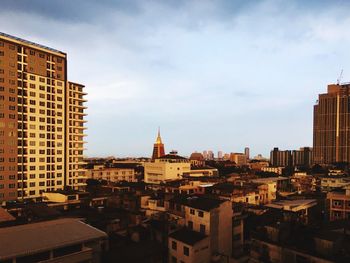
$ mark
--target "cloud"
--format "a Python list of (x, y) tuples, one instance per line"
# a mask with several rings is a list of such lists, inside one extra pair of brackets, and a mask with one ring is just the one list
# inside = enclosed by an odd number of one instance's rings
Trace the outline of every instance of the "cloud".
[(341, 68), (344, 68), (344, 80), (350, 77), (350, 55), (348, 51), (350, 40), (347, 32), (350, 25), (347, 15), (350, 4), (346, 1), (287, 1), (276, 0), (256, 1), (211, 1), (207, 0), (181, 1), (94, 1), (85, 0), (65, 1), (15, 1), (3, 0), (0, 12), (0, 30), (30, 40), (65, 51), (68, 55), (68, 74), (70, 80), (85, 84), (88, 92), (88, 155), (149, 155), (157, 127), (161, 125), (167, 148), (177, 148), (181, 154), (189, 154), (193, 151), (206, 149), (230, 151), (240, 151), (247, 145), (251, 146), (253, 154), (261, 152), (266, 155), (273, 146), (297, 148), (312, 144), (312, 106), (318, 94), (325, 91), (327, 84), (336, 80)]

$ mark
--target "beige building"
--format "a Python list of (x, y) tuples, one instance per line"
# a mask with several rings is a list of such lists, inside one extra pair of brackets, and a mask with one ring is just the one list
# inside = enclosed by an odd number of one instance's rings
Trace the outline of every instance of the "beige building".
[(144, 180), (146, 183), (159, 184), (163, 182), (180, 179), (184, 173), (190, 173), (191, 165), (189, 160), (183, 157), (176, 155), (168, 154), (154, 160), (154, 162), (149, 162), (144, 164)]
[(184, 228), (169, 235), (168, 243), (169, 253), (169, 263), (179, 263), (183, 262), (190, 263), (195, 263), (199, 262), (204, 263), (211, 263), (210, 244), (209, 237), (200, 233)]
[(101, 180), (105, 180), (111, 182), (117, 182), (121, 181), (136, 182), (135, 170), (131, 168), (112, 168), (114, 167), (109, 168), (101, 167), (102, 168), (94, 169), (87, 169), (86, 172), (86, 177), (92, 179)]
[[(193, 231), (198, 234), (198, 240), (192, 243), (190, 248), (192, 248), (201, 247), (203, 252), (206, 256), (210, 256), (210, 260), (208, 257), (205, 262), (210, 262), (211, 259), (217, 257), (227, 259), (232, 256), (232, 220), (233, 216), (232, 203), (228, 201), (221, 200), (197, 196), (188, 198), (184, 207), (184, 213), (186, 229), (188, 231)], [(180, 251), (180, 254), (172, 249), (172, 242), (183, 244), (186, 243), (183, 239), (177, 237), (177, 232), (174, 232), (169, 239), (169, 256), (173, 263), (176, 258), (180, 263), (182, 259), (184, 262), (200, 262), (202, 261), (184, 261)], [(208, 247), (209, 252), (205, 251)], [(206, 241), (205, 236), (209, 239)], [(202, 258), (202, 253), (200, 257)]]
[(66, 185), (80, 190), (85, 184), (85, 178), (82, 166), (84, 127), (84, 94), (82, 85), (67, 82), (67, 55), (60, 51), (5, 34), (0, 33), (0, 153), (0, 201), (40, 197), (42, 192), (63, 189)]
[(248, 164), (247, 163), (247, 156), (243, 153), (231, 153), (230, 156), (230, 160), (231, 162), (235, 162), (236, 164), (236, 165), (240, 166)]

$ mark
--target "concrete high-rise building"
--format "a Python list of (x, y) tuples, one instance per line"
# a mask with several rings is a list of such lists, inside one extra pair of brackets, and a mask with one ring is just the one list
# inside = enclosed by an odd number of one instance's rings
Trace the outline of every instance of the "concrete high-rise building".
[(244, 152), (244, 153), (246, 156), (248, 160), (250, 157), (250, 151), (249, 147), (245, 147)]
[(77, 189), (84, 187), (85, 183), (85, 175), (82, 167), (84, 128), (84, 98), (83, 85), (67, 82), (67, 55), (63, 52), (25, 40), (2, 33), (0, 33), (0, 201), (40, 197), (42, 192), (62, 189), (67, 186)]
[(163, 145), (160, 134), (160, 129), (158, 129), (158, 133), (156, 141), (154, 144), (152, 156), (153, 161), (154, 160), (161, 157), (165, 155), (164, 143)]
[(282, 151), (277, 148), (274, 148), (270, 153), (270, 162), (272, 166), (277, 167), (282, 167), (291, 166), (292, 164), (292, 158), (291, 151), (289, 150)]
[(224, 159), (223, 158), (223, 152), (222, 151), (218, 151), (218, 156), (216, 157), (220, 160)]
[(293, 166), (304, 166), (308, 167), (312, 166), (313, 162), (313, 149), (309, 147), (303, 147), (298, 150), (293, 150), (292, 153), (292, 158)]
[(328, 164), (336, 162), (350, 162), (350, 121), (349, 117), (350, 111), (350, 83), (345, 84), (334, 84), (328, 85), (328, 92), (324, 94), (320, 94), (317, 102), (314, 106), (314, 116), (313, 139), (314, 162), (318, 164)]

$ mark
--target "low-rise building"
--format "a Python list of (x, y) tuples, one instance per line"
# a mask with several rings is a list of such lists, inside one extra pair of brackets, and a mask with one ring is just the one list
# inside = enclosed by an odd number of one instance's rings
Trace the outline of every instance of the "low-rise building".
[(91, 262), (96, 263), (101, 262), (101, 252), (108, 249), (108, 242), (106, 233), (99, 230), (76, 219), (67, 219), (69, 218), (22, 225), (10, 227), (0, 228), (0, 242), (1, 246), (0, 253), (0, 262), (46, 262), (50, 263), (69, 262)]
[(93, 169), (87, 169), (86, 172), (87, 178), (92, 179), (101, 180), (105, 180), (111, 182), (119, 182), (121, 181), (136, 182), (135, 170), (131, 168), (124, 168), (108, 167), (100, 166)]
[(158, 184), (173, 180), (181, 179), (184, 173), (190, 173), (191, 166), (190, 161), (183, 157), (173, 154), (168, 154), (154, 160), (154, 162), (149, 162), (144, 164), (144, 182), (152, 184)]
[(327, 207), (329, 219), (330, 221), (341, 220), (346, 220), (350, 219), (350, 187), (346, 187), (341, 189), (337, 189), (327, 193)]

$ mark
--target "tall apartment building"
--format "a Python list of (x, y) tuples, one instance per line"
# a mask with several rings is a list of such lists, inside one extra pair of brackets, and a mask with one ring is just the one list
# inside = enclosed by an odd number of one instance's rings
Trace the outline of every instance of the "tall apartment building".
[(84, 186), (84, 171), (82, 167), (82, 163), (84, 128), (84, 94), (83, 85), (67, 82), (67, 55), (60, 51), (25, 40), (2, 33), (0, 33), (0, 202), (17, 199), (39, 197), (42, 192), (62, 189), (66, 186), (77, 188)]
[(291, 151), (289, 150), (282, 151), (277, 148), (274, 148), (270, 153), (270, 162), (272, 166), (277, 167), (283, 167), (292, 165), (292, 158)]
[(324, 94), (320, 94), (317, 102), (314, 106), (314, 117), (313, 138), (314, 162), (320, 164), (328, 164), (336, 162), (350, 162), (350, 121), (349, 117), (350, 111), (350, 84), (332, 84), (328, 85), (328, 92)]
[(292, 158), (293, 166), (305, 166), (309, 167), (312, 166), (313, 162), (313, 149), (309, 147), (303, 147), (298, 150), (293, 150), (292, 153)]

